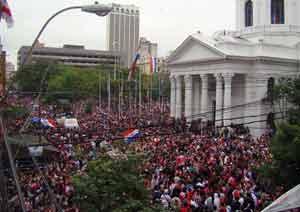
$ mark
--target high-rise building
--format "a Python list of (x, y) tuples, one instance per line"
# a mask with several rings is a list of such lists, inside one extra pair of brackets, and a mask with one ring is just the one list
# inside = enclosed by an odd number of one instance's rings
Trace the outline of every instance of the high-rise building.
[(113, 9), (111, 13), (107, 17), (107, 47), (109, 51), (118, 51), (121, 56), (121, 65), (125, 67), (130, 67), (137, 49), (138, 48), (140, 24), (139, 15), (139, 8), (133, 5), (128, 5), (112, 4)]

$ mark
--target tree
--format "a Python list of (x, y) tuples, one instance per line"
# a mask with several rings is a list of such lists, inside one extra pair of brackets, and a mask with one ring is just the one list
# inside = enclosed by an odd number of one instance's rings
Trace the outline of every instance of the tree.
[(271, 151), (273, 158), (272, 164), (268, 164), (261, 168), (261, 176), (272, 180), (274, 184), (279, 185), (283, 185), (287, 187), (285, 188), (290, 188), (300, 183), (300, 111), (300, 77), (293, 79), (280, 79), (279, 84), (275, 86), (274, 93), (274, 97), (280, 108), (283, 113), (287, 115), (287, 121), (282, 123), (278, 124), (276, 133), (271, 142)]
[[(15, 78), (19, 90), (25, 92), (32, 92), (36, 93), (40, 91), (40, 87), (42, 86), (42, 90), (47, 92), (45, 97), (48, 102), (56, 101), (60, 99), (66, 99), (73, 100), (93, 98), (98, 97), (100, 91), (103, 99), (107, 99), (107, 87), (109, 74), (111, 74), (111, 96), (113, 101), (118, 101), (119, 93), (122, 90), (120, 85), (123, 85), (123, 96), (132, 97), (138, 95), (139, 73), (134, 74), (134, 78), (132, 81), (128, 81), (128, 69), (122, 69), (119, 71), (117, 81), (112, 78), (113, 66), (105, 65), (89, 68), (82, 68), (62, 65), (60, 64), (47, 63), (44, 61), (39, 61), (38, 63), (26, 66), (21, 70), (18, 71)], [(166, 97), (169, 93), (169, 82), (166, 74), (160, 73), (152, 76), (144, 74), (142, 74), (142, 96), (150, 95), (150, 85), (152, 80), (152, 93), (153, 99), (158, 100), (159, 96), (158, 87), (162, 88), (160, 94)], [(100, 85), (101, 91), (98, 90)], [(42, 84), (43, 78), (44, 79), (43, 86)]]
[(273, 166), (277, 171), (278, 177), (278, 182), (287, 186), (292, 187), (300, 183), (300, 177), (299, 179), (300, 173), (300, 126), (284, 123), (280, 125), (276, 134), (272, 141), (271, 147), (271, 151), (273, 156), (274, 161)]
[(151, 207), (149, 199), (150, 195), (143, 185), (143, 180), (139, 173), (139, 169), (140, 161), (139, 157), (129, 155), (127, 159), (112, 159), (106, 155), (97, 160), (89, 163), (86, 175), (80, 176), (75, 176), (73, 180), (76, 192), (75, 195), (75, 199), (79, 204), (79, 206), (82, 211), (93, 212), (104, 212), (108, 211), (115, 212), (145, 211), (143, 212), (163, 211), (160, 209)]
[(18, 70), (16, 74), (15, 79), (19, 89), (22, 91), (29, 92), (39, 92), (42, 80), (43, 79), (45, 79), (45, 83), (46, 82), (53, 76), (60, 72), (60, 66), (54, 64), (42, 62), (38, 62), (38, 63), (27, 65), (21, 70)]
[(299, 114), (300, 108), (300, 79), (299, 77), (294, 79), (288, 78), (284, 78), (280, 79), (278, 84), (275, 86), (274, 91), (274, 97), (279, 106), (280, 110), (287, 113), (287, 119), (289, 123), (293, 124), (300, 125), (300, 112)]

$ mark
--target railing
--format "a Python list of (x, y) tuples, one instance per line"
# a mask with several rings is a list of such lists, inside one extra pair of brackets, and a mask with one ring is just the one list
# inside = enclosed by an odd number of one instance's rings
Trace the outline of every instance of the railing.
[(235, 36), (248, 35), (257, 33), (274, 32), (285, 32), (300, 33), (300, 26), (296, 25), (283, 25), (280, 24), (276, 25), (267, 25), (248, 27), (243, 29), (235, 32)]

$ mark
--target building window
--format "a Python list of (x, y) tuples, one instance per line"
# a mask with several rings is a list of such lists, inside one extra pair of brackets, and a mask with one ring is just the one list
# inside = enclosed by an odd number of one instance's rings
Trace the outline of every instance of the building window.
[(245, 5), (245, 25), (246, 27), (253, 26), (253, 4), (251, 0), (248, 0)]
[(284, 0), (272, 0), (271, 5), (271, 23), (274, 24), (284, 24), (285, 19), (284, 16)]

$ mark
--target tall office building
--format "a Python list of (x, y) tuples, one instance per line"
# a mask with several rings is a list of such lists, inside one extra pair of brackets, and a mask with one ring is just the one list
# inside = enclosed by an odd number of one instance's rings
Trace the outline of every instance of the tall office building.
[(112, 4), (113, 9), (111, 13), (107, 17), (107, 47), (109, 51), (118, 51), (121, 56), (121, 65), (125, 67), (130, 67), (137, 49), (138, 48), (140, 24), (139, 15), (139, 8), (133, 5), (128, 5)]

